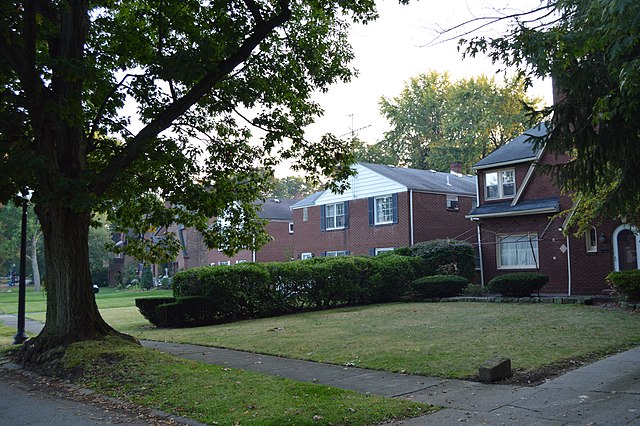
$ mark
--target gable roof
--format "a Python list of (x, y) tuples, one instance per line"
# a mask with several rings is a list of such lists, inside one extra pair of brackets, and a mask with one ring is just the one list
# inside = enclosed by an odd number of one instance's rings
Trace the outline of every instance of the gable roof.
[(542, 143), (535, 148), (534, 139), (546, 137), (549, 131), (545, 123), (539, 123), (539, 124), (527, 130), (501, 147), (497, 149), (474, 165), (474, 169), (482, 169), (495, 167), (523, 162), (536, 160), (542, 151)]
[(475, 196), (476, 192), (475, 183), (475, 179), (473, 176), (427, 170), (423, 170), (368, 163), (358, 163), (363, 166), (379, 174), (405, 186), (409, 190)]
[(289, 207), (292, 209), (297, 208), (301, 208), (309, 206), (313, 206), (315, 202), (325, 191), (319, 191), (305, 198), (294, 203)]
[(292, 220), (293, 216), (290, 207), (298, 200), (292, 199), (283, 199), (272, 198), (266, 199), (263, 203), (259, 203), (262, 209), (258, 211), (258, 217), (263, 219), (278, 220)]

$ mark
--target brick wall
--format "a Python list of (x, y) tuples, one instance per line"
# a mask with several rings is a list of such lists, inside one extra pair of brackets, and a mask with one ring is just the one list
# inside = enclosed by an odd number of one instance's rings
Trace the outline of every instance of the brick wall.
[(473, 201), (475, 197), (468, 197), (458, 196), (459, 210), (447, 209), (446, 204), (447, 196), (443, 194), (434, 194), (413, 192), (414, 216), (414, 241), (415, 243), (437, 239), (449, 238), (462, 240), (474, 243), (477, 239), (477, 235), (475, 223), (464, 217), (471, 210)]
[[(351, 254), (368, 255), (371, 249), (410, 246), (410, 200), (408, 192), (398, 193), (398, 224), (370, 227), (368, 220), (368, 199), (351, 200), (349, 206), (350, 217), (348, 230), (320, 231), (320, 210), (322, 206), (308, 207), (308, 222), (303, 221), (303, 209), (293, 210), (295, 226), (294, 245), (295, 258), (299, 259), (302, 253), (312, 253), (317, 257), (323, 252), (337, 250), (349, 250)], [(460, 208), (456, 211), (446, 209), (446, 194), (413, 193), (414, 212), (414, 242), (428, 241), (433, 239), (461, 237), (475, 242), (475, 224), (463, 216), (471, 209), (473, 197), (459, 197)]]

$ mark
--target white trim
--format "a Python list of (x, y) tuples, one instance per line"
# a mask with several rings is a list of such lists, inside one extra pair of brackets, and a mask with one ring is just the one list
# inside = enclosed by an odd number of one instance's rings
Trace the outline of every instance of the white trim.
[[(532, 176), (537, 163), (533, 162), (530, 166), (519, 189), (518, 189), (512, 202), (511, 201), (511, 206), (515, 206), (518, 202), (531, 177)], [(515, 176), (514, 179), (515, 181)]]
[(309, 252), (304, 252), (300, 254), (301, 261), (302, 260), (304, 260), (313, 258), (313, 253)]
[[(597, 253), (598, 251), (598, 235), (597, 228), (594, 226), (590, 226), (586, 233), (585, 234), (585, 248), (587, 253)], [(594, 233), (594, 239), (593, 244), (592, 246), (591, 234), (592, 230)]]
[[(499, 270), (508, 270), (531, 269), (538, 269), (540, 264), (539, 256), (538, 237), (537, 233), (533, 232), (521, 232), (523, 233), (503, 234), (496, 234), (496, 268)], [(501, 238), (506, 237), (520, 237), (522, 236), (526, 236), (528, 241), (536, 241), (536, 246), (533, 255), (534, 260), (535, 264), (519, 265), (509, 265), (505, 266), (501, 265)]]
[[(325, 231), (336, 230), (340, 230), (345, 229), (345, 222), (346, 218), (344, 206), (344, 202), (338, 202), (334, 203), (328, 203), (320, 207), (324, 209)], [(332, 206), (334, 207), (334, 215), (332, 216), (327, 216), (327, 207)], [(334, 226), (332, 227), (327, 226), (327, 219), (330, 217), (334, 218), (333, 222)], [(338, 216), (341, 216), (343, 219), (343, 224), (340, 226), (335, 226), (337, 221)], [(341, 215), (337, 215), (336, 210), (337, 210), (337, 206), (341, 206), (342, 211)]]
[(414, 213), (413, 194), (413, 190), (409, 190), (410, 211), (409, 210), (410, 218), (410, 246), (414, 246)]
[(497, 217), (518, 216), (535, 214), (550, 213), (554, 213), (558, 212), (558, 208), (552, 208), (547, 208), (534, 209), (518, 211), (513, 211), (494, 213), (467, 215), (464, 217), (473, 219), (474, 218), (486, 218)]
[(482, 247), (481, 228), (479, 222), (477, 225), (477, 230), (478, 246), (479, 250), (480, 266), (480, 275), (481, 287), (484, 287), (485, 283), (484, 278), (484, 271), (483, 256)]
[(619, 262), (618, 242), (617, 240), (619, 233), (625, 230), (629, 230), (635, 234), (636, 252), (636, 257), (637, 269), (640, 269), (640, 240), (637, 228), (629, 224), (622, 224), (615, 229), (612, 235), (611, 242), (612, 247), (613, 245), (614, 267), (614, 271), (620, 271)]
[(330, 257), (347, 256), (347, 250), (333, 250), (331, 251), (326, 251), (325, 253), (325, 257)]
[[(502, 168), (489, 171), (485, 171), (483, 174), (483, 185), (484, 197), (485, 201), (489, 201), (504, 200), (514, 198), (517, 193), (516, 177), (515, 168)], [(497, 177), (497, 184), (498, 196), (489, 198), (487, 195), (488, 193), (487, 174), (495, 173)], [(502, 174), (508, 171), (512, 172), (514, 194), (506, 196), (504, 194), (504, 185), (502, 177)]]
[(392, 247), (387, 247), (383, 248), (375, 248), (374, 251), (374, 255), (376, 256), (382, 253), (387, 252), (393, 251), (395, 249)]
[(502, 167), (515, 165), (521, 163), (532, 161), (534, 161), (540, 157), (535, 156), (534, 157), (530, 157), (519, 159), (507, 161), (503, 162), (480, 166), (474, 166), (473, 169), (476, 170), (481, 170), (493, 168), (498, 168)]
[(567, 257), (568, 279), (568, 296), (572, 296), (572, 272), (571, 268), (570, 249), (570, 240), (568, 235), (566, 236), (567, 252)]
[(294, 232), (294, 223), (295, 222), (292, 221), (288, 222), (288, 228), (289, 234), (293, 234)]
[[(373, 203), (374, 225), (385, 225), (393, 223), (393, 194), (387, 194), (385, 195), (377, 196), (373, 197)], [(378, 221), (378, 205), (377, 201), (380, 199), (389, 199), (391, 206), (390, 213), (391, 211), (391, 219), (384, 221)]]

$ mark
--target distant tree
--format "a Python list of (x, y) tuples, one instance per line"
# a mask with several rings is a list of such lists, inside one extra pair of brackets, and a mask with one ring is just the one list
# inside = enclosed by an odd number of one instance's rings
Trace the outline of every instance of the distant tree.
[(89, 261), (92, 279), (92, 283), (102, 287), (108, 285), (108, 264), (111, 254), (107, 248), (112, 243), (111, 236), (111, 230), (107, 225), (101, 222), (97, 222), (90, 228), (88, 241), (89, 247)]
[(538, 101), (527, 97), (523, 83), (517, 79), (505, 80), (503, 84), (496, 83), (495, 79), (484, 76), (451, 82), (448, 73), (431, 72), (412, 78), (400, 95), (392, 99), (382, 98), (381, 103), (381, 112), (389, 121), (391, 128), (377, 145), (378, 155), (393, 164), (422, 169), (448, 171), (452, 161), (461, 161), (464, 171), (470, 172), (473, 164), (520, 133), (535, 121), (525, 103), (534, 104)]
[[(554, 106), (544, 111), (552, 130), (545, 142), (548, 151), (572, 155), (571, 161), (552, 170), (561, 187), (581, 200), (582, 207), (573, 215), (574, 220), (583, 224), (599, 217), (620, 217), (640, 227), (640, 73), (640, 2), (632, 0), (554, 0), (542, 2), (539, 7), (522, 13), (502, 15), (501, 20), (510, 20), (512, 24), (509, 31), (498, 37), (476, 36), (470, 39), (462, 38), (461, 43), (467, 55), (487, 54), (495, 61), (518, 70), (527, 81), (541, 77), (552, 77), (559, 96)], [(479, 26), (485, 27), (489, 22), (485, 19), (481, 22), (469, 22), (469, 33)]]
[(290, 199), (291, 198), (303, 198), (315, 192), (314, 186), (303, 177), (297, 176), (289, 176), (282, 178), (273, 178), (272, 185), (273, 189), (269, 192), (269, 196), (276, 198)]
[[(0, 207), (0, 250), (1, 262), (6, 271), (13, 269), (13, 264), (18, 265), (20, 257), (22, 207), (10, 203)], [(41, 282), (40, 267), (42, 252), (42, 232), (32, 207), (29, 207), (27, 214), (27, 260), (30, 265), (30, 270), (34, 285), (34, 291), (39, 292), (41, 288)]]

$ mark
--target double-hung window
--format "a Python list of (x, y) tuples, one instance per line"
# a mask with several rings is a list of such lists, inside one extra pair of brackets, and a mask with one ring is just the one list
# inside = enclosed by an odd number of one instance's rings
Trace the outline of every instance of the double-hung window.
[(497, 256), (499, 269), (534, 269), (538, 267), (538, 241), (537, 234), (533, 233), (521, 234), (497, 235)]
[(328, 204), (324, 206), (325, 210), (325, 230), (337, 229), (341, 229), (345, 227), (345, 214), (344, 203), (336, 203), (334, 204)]
[(385, 196), (375, 197), (375, 225), (393, 223), (393, 199), (392, 195), (387, 195)]
[(515, 183), (515, 169), (505, 169), (486, 173), (485, 174), (485, 199), (489, 200), (493, 199), (510, 198), (514, 197), (516, 192)]

